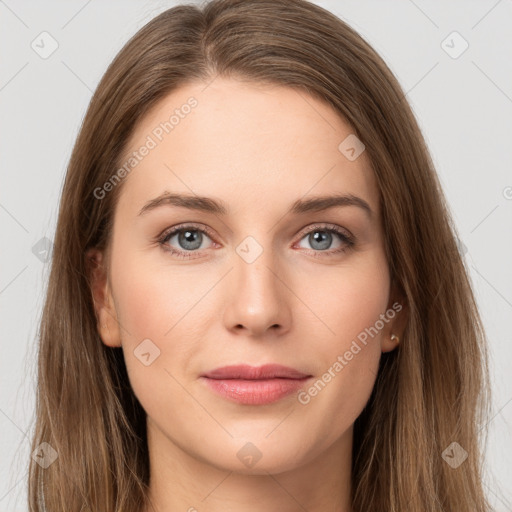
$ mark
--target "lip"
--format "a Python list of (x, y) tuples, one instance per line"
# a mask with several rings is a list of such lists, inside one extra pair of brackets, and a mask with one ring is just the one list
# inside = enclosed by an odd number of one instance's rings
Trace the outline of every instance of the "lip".
[(247, 365), (238, 365), (226, 366), (215, 369), (206, 373), (201, 376), (213, 379), (233, 379), (258, 380), (278, 378), (299, 379), (311, 376), (292, 368), (276, 364), (267, 364), (259, 367), (255, 367)]
[(301, 372), (295, 369), (275, 364), (269, 364), (258, 367), (254, 367), (247, 365), (236, 365), (221, 367), (203, 374), (201, 378), (211, 390), (227, 399), (241, 404), (254, 405), (261, 405), (275, 402), (296, 391), (312, 376)]

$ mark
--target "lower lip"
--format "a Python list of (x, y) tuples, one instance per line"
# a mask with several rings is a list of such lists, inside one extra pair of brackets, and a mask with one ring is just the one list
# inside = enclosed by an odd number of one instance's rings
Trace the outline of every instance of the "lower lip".
[(203, 378), (211, 389), (218, 394), (228, 399), (241, 404), (256, 405), (261, 405), (275, 402), (299, 390), (310, 377), (306, 377), (302, 379), (275, 378), (262, 380), (220, 379)]

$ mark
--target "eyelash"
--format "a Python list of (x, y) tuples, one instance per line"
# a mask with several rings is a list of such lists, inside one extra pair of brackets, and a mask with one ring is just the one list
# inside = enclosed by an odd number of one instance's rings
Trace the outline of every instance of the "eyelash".
[[(193, 259), (197, 258), (193, 254), (198, 252), (197, 250), (193, 251), (179, 251), (167, 245), (167, 243), (173, 235), (182, 231), (198, 231), (213, 239), (215, 238), (209, 229), (205, 227), (191, 224), (184, 224), (176, 226), (165, 232), (157, 238), (157, 241), (164, 251), (168, 252), (177, 257), (183, 259)], [(323, 251), (311, 249), (314, 257), (326, 257), (333, 256), (337, 254), (345, 252), (353, 248), (355, 244), (353, 237), (348, 235), (340, 228), (333, 224), (323, 224), (321, 225), (315, 225), (307, 231), (302, 233), (299, 242), (306, 236), (315, 231), (323, 231), (337, 234), (341, 240), (345, 245), (336, 249)]]

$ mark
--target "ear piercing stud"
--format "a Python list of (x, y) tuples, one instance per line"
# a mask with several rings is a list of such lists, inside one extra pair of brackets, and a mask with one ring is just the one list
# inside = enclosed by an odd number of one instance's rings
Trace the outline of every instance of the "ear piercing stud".
[(391, 341), (396, 340), (396, 343), (399, 344), (400, 342), (400, 340), (398, 336), (394, 334), (391, 335)]

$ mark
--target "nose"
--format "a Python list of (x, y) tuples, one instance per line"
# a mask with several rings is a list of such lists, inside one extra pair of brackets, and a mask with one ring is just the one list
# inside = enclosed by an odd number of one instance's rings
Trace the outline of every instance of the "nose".
[(279, 337), (289, 330), (291, 318), (290, 303), (291, 292), (286, 285), (286, 279), (285, 272), (279, 267), (279, 263), (271, 250), (264, 249), (253, 262), (250, 258), (246, 258), (243, 252), (234, 254), (234, 268), (226, 277), (228, 281), (226, 288), (226, 307), (224, 311), (224, 319), (225, 327), (236, 334), (243, 334), (254, 338), (271, 337)]

